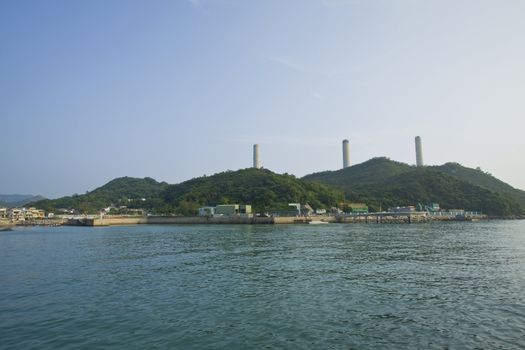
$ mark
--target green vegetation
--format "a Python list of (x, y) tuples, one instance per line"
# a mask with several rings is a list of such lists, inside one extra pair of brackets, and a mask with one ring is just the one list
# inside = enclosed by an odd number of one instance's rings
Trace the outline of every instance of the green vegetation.
[(149, 209), (162, 208), (162, 202), (159, 198), (161, 191), (169, 185), (164, 182), (160, 183), (151, 178), (146, 177), (145, 179), (126, 177), (123, 177), (112, 180), (103, 186), (96, 189), (83, 195), (76, 195), (64, 197), (53, 200), (43, 200), (32, 203), (35, 207), (51, 212), (55, 212), (59, 209), (75, 209), (81, 213), (96, 213), (101, 209), (110, 205), (121, 206), (126, 206), (129, 208), (145, 208)]
[(315, 208), (324, 208), (328, 209), (341, 201), (343, 197), (342, 193), (333, 190), (321, 184), (306, 182), (288, 174), (280, 175), (264, 169), (249, 169), (223, 172), (212, 176), (196, 178), (176, 185), (169, 185), (165, 183), (159, 183), (150, 178), (140, 179), (126, 177), (116, 179), (97, 189), (84, 195), (77, 195), (51, 200), (44, 200), (33, 203), (35, 207), (55, 212), (58, 208), (75, 209), (81, 213), (96, 213), (102, 208), (112, 205), (119, 206), (124, 205), (130, 208), (143, 208), (153, 213), (160, 214), (196, 215), (199, 206), (235, 203), (244, 204), (251, 204), (254, 210), (261, 212), (270, 210), (289, 209), (287, 204), (291, 202), (308, 203)]
[[(418, 203), (438, 202), (444, 208), (458, 208), (475, 211), (480, 211), (492, 216), (516, 216), (525, 214), (523, 208), (513, 195), (508, 195), (512, 188), (489, 175), (476, 170), (461, 167), (463, 176), (453, 176), (443, 169), (450, 169), (449, 163), (441, 167), (430, 167), (416, 168), (402, 163), (391, 161), (386, 158), (375, 158), (368, 161), (342, 170), (312, 174), (303, 178), (308, 181), (316, 181), (327, 184), (344, 191), (347, 200), (367, 203), (372, 211), (395, 206), (414, 205)], [(472, 170), (477, 175), (471, 179), (468, 175)], [(508, 191), (501, 191), (502, 183)], [(523, 191), (515, 190), (517, 194)], [(484, 186), (479, 185), (483, 180)]]
[(248, 168), (243, 170), (222, 172), (212, 176), (196, 178), (176, 185), (168, 186), (163, 193), (165, 202), (173, 206), (176, 212), (184, 215), (195, 214), (198, 207), (204, 205), (228, 204), (232, 203), (251, 204), (254, 210), (258, 212), (280, 209), (289, 209), (287, 205), (292, 202), (307, 203), (314, 208), (329, 208), (336, 205), (342, 198), (342, 193), (333, 190), (323, 185), (303, 181), (289, 174), (280, 175), (265, 169)]
[(385, 157), (377, 157), (356, 165), (336, 171), (327, 171), (310, 174), (303, 177), (303, 180), (320, 182), (327, 185), (345, 190), (352, 188), (352, 186), (374, 184), (379, 183), (383, 181), (387, 178), (412, 171), (415, 168), (406, 164), (390, 160)]
[(345, 169), (315, 173), (300, 179), (288, 174), (280, 175), (265, 169), (248, 168), (236, 171), (229, 171), (193, 179), (174, 185), (158, 182), (150, 178), (141, 179), (126, 177), (115, 179), (103, 186), (83, 195), (75, 195), (52, 200), (41, 200), (27, 205), (55, 212), (60, 208), (73, 209), (80, 213), (94, 213), (111, 205), (118, 207), (125, 206), (129, 209), (142, 209), (155, 214), (165, 214), (196, 215), (198, 207), (222, 204), (251, 204), (255, 212), (264, 212), (276, 210), (289, 210), (288, 203), (307, 203), (316, 209), (329, 209), (345, 201), (368, 203), (371, 211), (392, 207), (437, 202), (444, 208), (480, 211), (492, 216), (504, 217), (525, 215), (525, 192), (513, 188), (489, 174), (454, 163), (448, 163), (441, 166), (416, 168), (403, 163), (392, 161), (384, 157), (374, 159)]
[(525, 191), (516, 189), (486, 172), (484, 172), (480, 169), (474, 169), (465, 167), (457, 163), (447, 163), (443, 165), (434, 167), (430, 167), (454, 177), (460, 180), (466, 181), (470, 183), (500, 194), (508, 196), (512, 198), (525, 208)]

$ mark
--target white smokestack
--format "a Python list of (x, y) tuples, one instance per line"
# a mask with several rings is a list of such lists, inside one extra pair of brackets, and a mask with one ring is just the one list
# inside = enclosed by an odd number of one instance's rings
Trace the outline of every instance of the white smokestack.
[(259, 154), (259, 146), (258, 144), (254, 144), (253, 147), (253, 167), (257, 169), (261, 168), (260, 167)]
[(343, 149), (343, 168), (346, 168), (350, 166), (350, 155), (349, 142), (346, 138), (342, 143)]
[(423, 155), (422, 148), (421, 137), (417, 136), (415, 138), (416, 162), (416, 166), (418, 167), (422, 167), (423, 165)]

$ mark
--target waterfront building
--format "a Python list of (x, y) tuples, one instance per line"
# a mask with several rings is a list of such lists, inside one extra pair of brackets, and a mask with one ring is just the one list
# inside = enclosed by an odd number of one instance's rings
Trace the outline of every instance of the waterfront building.
[(217, 205), (214, 211), (214, 215), (219, 216), (233, 216), (252, 217), (252, 209), (251, 205), (229, 204), (224, 204), (222, 205)]
[(437, 203), (424, 204), (418, 203), (417, 208), (418, 211), (425, 211), (431, 213), (437, 212), (440, 211), (440, 205)]
[(215, 215), (223, 215), (227, 216), (234, 215), (239, 213), (239, 204), (224, 204), (222, 205), (217, 205), (215, 208)]
[(301, 207), (301, 215), (310, 216), (313, 212), (314, 214), (314, 209), (307, 203)]
[(8, 211), (8, 215), (9, 219), (13, 222), (24, 221), (25, 219), (23, 209), (19, 208), (10, 208)]
[(397, 213), (407, 213), (416, 212), (416, 207), (414, 206), (406, 206), (402, 207), (398, 207), (390, 208), (389, 207), (388, 212)]
[(289, 207), (293, 207), (297, 209), (296, 215), (300, 215), (301, 213), (301, 204), (299, 203), (289, 203), (288, 205)]
[(45, 217), (45, 212), (44, 210), (40, 210), (33, 207), (29, 207), (31, 208), (26, 209), (24, 213), (25, 219), (25, 220), (40, 219), (44, 219)]
[(350, 213), (368, 213), (369, 210), (367, 205), (364, 203), (348, 203), (346, 206), (346, 207)]
[(202, 207), (198, 209), (198, 216), (205, 217), (213, 217), (213, 216), (215, 213), (215, 207), (207, 206), (206, 207)]
[(252, 214), (252, 209), (251, 205), (240, 205), (239, 208), (239, 213), (242, 215), (248, 215)]
[(9, 218), (10, 221), (15, 222), (20, 222), (28, 220), (45, 219), (46, 217), (44, 210), (37, 209), (33, 207), (28, 208), (12, 208), (6, 209), (5, 214), (3, 212), (0, 208), (0, 217)]

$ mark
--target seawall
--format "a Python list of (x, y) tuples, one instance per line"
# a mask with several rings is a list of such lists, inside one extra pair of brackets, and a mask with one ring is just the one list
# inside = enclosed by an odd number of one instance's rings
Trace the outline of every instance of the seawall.
[(312, 217), (221, 217), (177, 217), (159, 216), (137, 217), (112, 217), (106, 216), (101, 218), (77, 218), (68, 220), (64, 225), (77, 226), (103, 226), (126, 225), (149, 224), (295, 224), (300, 223), (305, 224), (314, 221), (318, 221), (335, 222), (335, 218), (330, 216), (310, 218)]
[[(426, 212), (395, 213), (382, 212), (378, 213), (373, 213), (353, 215), (298, 217), (293, 216), (283, 217), (246, 217), (242, 216), (204, 217), (162, 216), (142, 216), (138, 217), (118, 216), (91, 217), (69, 219), (63, 224), (74, 226), (103, 226), (126, 225), (151, 224), (256, 224), (289, 224), (330, 223), (375, 223), (379, 224), (383, 223), (387, 224), (404, 223), (419, 223), (438, 220), (460, 220), (455, 217), (434, 217), (428, 216)], [(467, 218), (462, 220), (485, 219), (484, 215), (474, 218)]]

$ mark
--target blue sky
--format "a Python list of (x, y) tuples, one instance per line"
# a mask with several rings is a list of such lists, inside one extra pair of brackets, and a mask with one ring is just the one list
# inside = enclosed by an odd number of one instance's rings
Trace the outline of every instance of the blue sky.
[(151, 177), (174, 184), (197, 176), (252, 166), (252, 145), (259, 142), (262, 165), (274, 171), (300, 175), (342, 167), (341, 140), (349, 138), (353, 165), (379, 155), (414, 164), (414, 136), (422, 136), (425, 163), (433, 165), (453, 161), (472, 167), (478, 166), (516, 187), (525, 189), (525, 97), (525, 1), (309, 0), (228, 1), (224, 0), (134, 1), (16, 1), (0, 1), (0, 147), (3, 151), (0, 175), (0, 193), (30, 193), (53, 197), (89, 191), (118, 176)]

